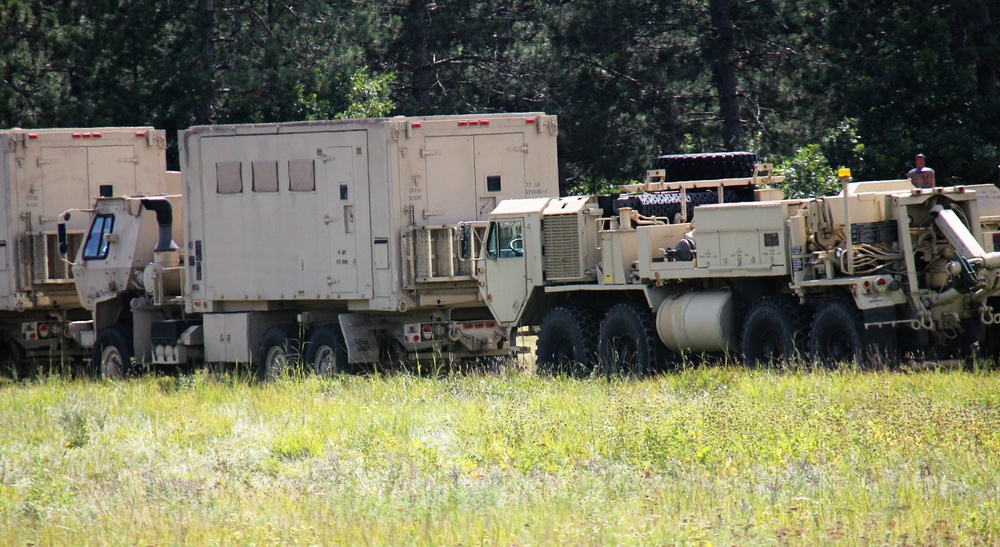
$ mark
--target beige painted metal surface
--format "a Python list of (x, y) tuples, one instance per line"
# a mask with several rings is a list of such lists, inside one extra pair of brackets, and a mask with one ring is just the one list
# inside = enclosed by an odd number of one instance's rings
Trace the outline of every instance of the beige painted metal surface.
[(733, 321), (731, 293), (725, 289), (712, 291), (683, 293), (664, 300), (657, 310), (656, 317), (656, 329), (660, 337), (668, 347), (675, 351), (691, 351), (698, 352), (734, 349), (738, 346), (735, 340), (736, 326)]
[[(870, 328), (902, 325), (934, 333), (944, 340), (973, 321), (991, 325), (1000, 320), (988, 301), (1000, 294), (1000, 252), (1000, 190), (991, 185), (916, 190), (906, 179), (845, 184), (846, 194), (808, 199), (758, 201), (769, 194), (755, 190), (756, 201), (699, 205), (693, 222), (641, 216), (626, 207), (589, 223), (591, 210), (579, 207), (564, 219), (555, 206), (573, 199), (587, 202), (587, 197), (553, 199), (544, 205), (528, 199), (500, 205), (491, 216), (491, 228), (514, 221), (530, 226), (538, 221), (544, 233), (534, 238), (526, 228), (521, 255), (484, 261), (483, 294), (494, 296), (491, 305), (498, 319), (509, 324), (524, 323), (523, 313), (530, 313), (529, 323), (540, 320), (545, 310), (525, 299), (580, 307), (598, 314), (626, 298), (621, 290), (634, 290), (632, 301), (643, 299), (657, 315), (656, 328), (662, 341), (676, 351), (727, 351), (735, 346), (734, 306), (730, 292), (737, 283), (753, 283), (753, 297), (794, 294), (803, 308), (817, 310), (829, 297), (852, 299), (858, 312), (872, 318)], [(518, 266), (528, 281), (526, 288), (514, 282)], [(589, 265), (596, 276), (588, 278), (576, 265)], [(653, 190), (679, 191), (660, 182)], [(709, 186), (726, 187), (727, 181), (706, 181)], [(649, 191), (649, 183), (625, 190)], [(530, 273), (544, 265), (541, 277)], [(693, 183), (682, 182), (680, 193)], [(562, 261), (575, 266), (562, 269)]]
[[(72, 309), (79, 306), (71, 277), (69, 265), (59, 257), (55, 230), (61, 214), (68, 210), (85, 210), (90, 208), (103, 186), (109, 186), (113, 195), (180, 194), (180, 179), (166, 172), (164, 132), (145, 127), (129, 128), (45, 129), (14, 129), (0, 131), (0, 239), (0, 311), (39, 309)], [(70, 257), (75, 255), (90, 219), (89, 214), (76, 212), (65, 221), (69, 235)]]
[(189, 312), (259, 310), (289, 305), (328, 306), (354, 310), (393, 311), (431, 306), (483, 306), (473, 275), (472, 257), (461, 257), (459, 233), (462, 222), (482, 220), (504, 199), (558, 194), (555, 158), (557, 128), (555, 117), (534, 114), (455, 116), (233, 126), (196, 127), (185, 131), (181, 142), (187, 216)]

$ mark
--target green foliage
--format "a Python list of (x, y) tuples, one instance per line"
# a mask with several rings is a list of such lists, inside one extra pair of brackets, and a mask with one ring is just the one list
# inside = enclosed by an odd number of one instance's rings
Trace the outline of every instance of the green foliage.
[(393, 74), (370, 74), (367, 67), (361, 67), (350, 78), (350, 89), (347, 94), (347, 98), (350, 104), (345, 111), (336, 115), (337, 119), (358, 118), (373, 118), (384, 117), (390, 114), (395, 107), (395, 103), (389, 98), (390, 85), (394, 79)]
[[(845, 119), (840, 122), (823, 137), (821, 143), (809, 144), (796, 150), (792, 157), (776, 161), (775, 168), (776, 174), (785, 176), (785, 180), (777, 186), (789, 198), (811, 197), (836, 194), (842, 189), (837, 174), (837, 169), (845, 167), (850, 168), (855, 179), (864, 171), (863, 156), (865, 146), (854, 127), (855, 120)], [(843, 162), (829, 161), (828, 156), (844, 160)]]
[(810, 144), (800, 149), (790, 158), (779, 163), (776, 167), (776, 174), (785, 176), (785, 180), (776, 187), (782, 190), (787, 198), (811, 197), (836, 194), (839, 190), (838, 181), (835, 170), (830, 166), (819, 144)]

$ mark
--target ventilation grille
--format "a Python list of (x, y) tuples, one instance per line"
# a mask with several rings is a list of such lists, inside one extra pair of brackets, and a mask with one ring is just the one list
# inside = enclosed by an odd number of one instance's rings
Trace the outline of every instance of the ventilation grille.
[(582, 265), (578, 219), (578, 215), (553, 215), (544, 217), (543, 231), (545, 278), (550, 281), (573, 281), (585, 279)]
[[(58, 236), (54, 233), (44, 233), (40, 234), (24, 234), (21, 240), (22, 284), (37, 283), (70, 282), (73, 278), (71, 267), (59, 253)], [(67, 233), (68, 252), (65, 258), (70, 261), (74, 260), (79, 249), (83, 238), (84, 233)]]
[(404, 230), (402, 241), (406, 256), (405, 287), (411, 290), (418, 283), (471, 280), (474, 265), (473, 261), (461, 259), (461, 234), (459, 228), (454, 226), (442, 226), (440, 227), (411, 227)]

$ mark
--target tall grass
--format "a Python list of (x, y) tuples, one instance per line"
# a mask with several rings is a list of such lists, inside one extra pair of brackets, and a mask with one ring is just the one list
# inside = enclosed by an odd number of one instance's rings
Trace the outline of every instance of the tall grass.
[(640, 381), (541, 379), (522, 371), (423, 378), (405, 374), (290, 379), (261, 384), (203, 374), (112, 383), (49, 378), (0, 386), (0, 544), (334, 544), (357, 545), (454, 544), (814, 544), (995, 544), (1000, 542), (1000, 385), (996, 374), (983, 372), (767, 372), (719, 366), (687, 370)]

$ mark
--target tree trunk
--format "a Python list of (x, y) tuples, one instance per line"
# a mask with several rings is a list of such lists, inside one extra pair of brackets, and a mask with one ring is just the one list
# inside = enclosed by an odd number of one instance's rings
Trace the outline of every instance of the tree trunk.
[(712, 37), (710, 55), (713, 71), (713, 77), (719, 99), (720, 113), (722, 121), (722, 134), (725, 150), (736, 150), (740, 145), (740, 126), (735, 59), (735, 40), (730, 11), (731, 0), (710, 0), (709, 5), (711, 19)]
[(430, 27), (430, 14), (427, 0), (410, 0), (406, 13), (403, 28), (404, 36), (408, 36), (409, 62), (411, 73), (411, 93), (419, 113), (423, 113), (431, 105), (431, 89), (433, 85), (433, 74), (428, 46)]
[(214, 49), (215, 41), (215, 0), (199, 0), (198, 9), (198, 21), (202, 40), (200, 56), (200, 62), (202, 70), (202, 87), (200, 91), (202, 96), (198, 103), (196, 118), (198, 124), (211, 124), (215, 117), (215, 68), (216, 62)]
[(976, 63), (977, 93), (982, 96), (989, 96), (995, 93), (998, 87), (998, 73), (997, 60), (995, 56), (997, 50), (994, 34), (992, 30), (990, 5), (986, 2), (978, 2), (974, 9), (972, 36), (976, 52)]

